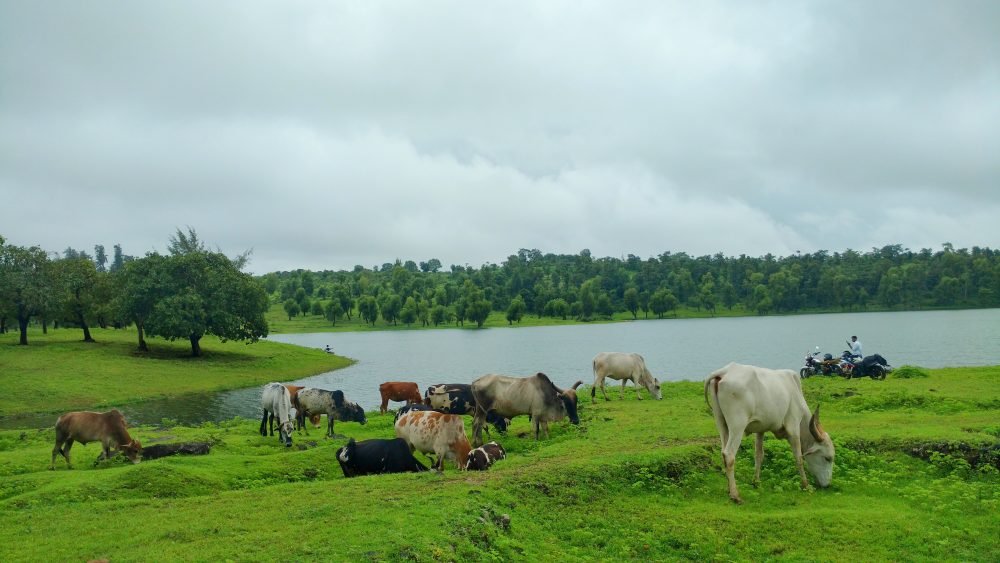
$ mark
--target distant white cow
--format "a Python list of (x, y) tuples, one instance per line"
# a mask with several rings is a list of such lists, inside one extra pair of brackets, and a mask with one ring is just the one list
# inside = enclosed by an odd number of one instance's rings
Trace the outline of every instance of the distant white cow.
[(723, 460), (728, 481), (730, 498), (737, 503), (742, 503), (734, 478), (734, 465), (737, 452), (745, 435), (755, 433), (755, 466), (754, 485), (759, 484), (763, 452), (763, 433), (769, 431), (779, 438), (785, 438), (791, 446), (804, 490), (809, 486), (803, 466), (803, 459), (820, 487), (827, 487), (831, 483), (835, 452), (833, 443), (819, 423), (819, 407), (811, 416), (802, 392), (800, 377), (791, 370), (775, 370), (740, 364), (731, 363), (709, 375), (705, 381), (705, 397), (712, 409), (721, 440)]
[(620, 398), (624, 399), (624, 392), (627, 381), (632, 381), (636, 389), (638, 399), (642, 399), (639, 389), (640, 384), (646, 388), (652, 397), (656, 399), (662, 399), (660, 383), (649, 371), (642, 356), (636, 353), (602, 352), (596, 355), (593, 360), (594, 383), (591, 390), (592, 402), (595, 402), (596, 390), (600, 388), (605, 400), (609, 400), (605, 388), (604, 379), (609, 378), (622, 381)]

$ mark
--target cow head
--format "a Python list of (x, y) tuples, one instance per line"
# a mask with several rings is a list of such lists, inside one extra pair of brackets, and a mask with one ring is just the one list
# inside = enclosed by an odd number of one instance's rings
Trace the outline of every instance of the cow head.
[(342, 416), (342, 420), (357, 422), (363, 425), (367, 423), (366, 415), (364, 409), (356, 403), (350, 402), (346, 403), (341, 412)]
[(280, 423), (279, 428), (279, 441), (285, 444), (286, 447), (291, 447), (292, 443), (291, 434), (294, 428), (293, 419), (289, 419)]
[(818, 405), (809, 422), (809, 431), (815, 442), (802, 454), (808, 470), (814, 477), (821, 488), (826, 488), (831, 484), (835, 453), (835, 449), (829, 434), (822, 429), (819, 419), (819, 407)]
[(579, 419), (577, 406), (578, 402), (577, 399), (576, 388), (582, 384), (582, 381), (577, 381), (571, 388), (561, 392), (558, 395), (563, 404), (567, 416), (572, 424), (577, 425), (580, 423)]
[(336, 453), (336, 456), (341, 467), (345, 477), (349, 477), (354, 476), (355, 473), (353, 460), (356, 452), (356, 442), (354, 438), (351, 438), (346, 446), (339, 448)]
[(314, 428), (319, 428), (321, 421), (322, 413), (315, 413), (309, 415), (309, 420), (311, 424), (312, 424)]
[(658, 379), (654, 377), (646, 370), (643, 384), (653, 398), (660, 400), (662, 399), (661, 385)]
[(140, 462), (142, 457), (142, 445), (138, 440), (132, 439), (128, 444), (122, 445), (120, 449), (133, 464), (136, 464)]

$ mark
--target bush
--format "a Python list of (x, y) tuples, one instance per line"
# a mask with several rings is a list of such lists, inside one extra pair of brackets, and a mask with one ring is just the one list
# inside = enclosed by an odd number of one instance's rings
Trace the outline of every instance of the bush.
[(892, 371), (892, 376), (895, 378), (905, 379), (918, 378), (926, 378), (930, 376), (924, 369), (917, 366), (904, 365)]

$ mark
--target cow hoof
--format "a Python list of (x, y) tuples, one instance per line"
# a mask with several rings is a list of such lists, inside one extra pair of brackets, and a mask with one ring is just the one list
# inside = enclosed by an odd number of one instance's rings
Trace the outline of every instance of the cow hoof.
[(741, 505), (745, 502), (738, 496), (734, 497), (731, 497), (731, 499), (734, 503), (738, 505)]

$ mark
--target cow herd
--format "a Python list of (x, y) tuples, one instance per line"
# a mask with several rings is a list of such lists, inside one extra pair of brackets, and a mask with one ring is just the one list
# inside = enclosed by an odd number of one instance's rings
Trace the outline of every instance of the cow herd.
[[(484, 444), (482, 432), (490, 427), (504, 435), (513, 416), (528, 415), (535, 440), (548, 436), (548, 423), (565, 419), (579, 425), (577, 390), (582, 380), (563, 390), (541, 372), (523, 378), (488, 373), (469, 384), (435, 384), (421, 394), (415, 382), (383, 382), (379, 387), (381, 398), (380, 413), (387, 413), (389, 400), (407, 402), (396, 412), (393, 426), (396, 437), (358, 441), (352, 438), (335, 453), (345, 477), (377, 474), (428, 471), (413, 454), (419, 451), (432, 459), (431, 467), (441, 472), (447, 460), (461, 470), (484, 470), (507, 456), (503, 446), (493, 441)], [(734, 478), (735, 457), (745, 435), (755, 434), (755, 484), (759, 484), (765, 431), (789, 441), (804, 490), (809, 487), (805, 470), (812, 474), (820, 488), (830, 486), (835, 446), (819, 422), (819, 408), (810, 413), (801, 389), (801, 381), (795, 372), (731, 363), (705, 378), (705, 399), (711, 409), (721, 441), (723, 463), (732, 501), (742, 503)], [(269, 383), (262, 388), (260, 435), (272, 437), (277, 426), (279, 440), (286, 446), (292, 445), (291, 432), (300, 429), (307, 434), (306, 417), (317, 427), (324, 413), (327, 417), (326, 435), (334, 438), (334, 421), (367, 423), (363, 408), (347, 399), (342, 391)], [(50, 468), (54, 470), (56, 457), (61, 454), (71, 468), (69, 450), (75, 440), (82, 443), (101, 441), (104, 459), (116, 448), (137, 464), (141, 458), (141, 444), (129, 436), (122, 413), (114, 409), (106, 413), (72, 412), (59, 417)], [(599, 387), (606, 401), (605, 379), (622, 380), (622, 399), (626, 382), (632, 381), (641, 400), (640, 385), (656, 399), (662, 399), (659, 381), (653, 377), (639, 354), (599, 353), (593, 360), (594, 383), (590, 392), (593, 403)], [(466, 434), (463, 415), (473, 416), (473, 441)]]

